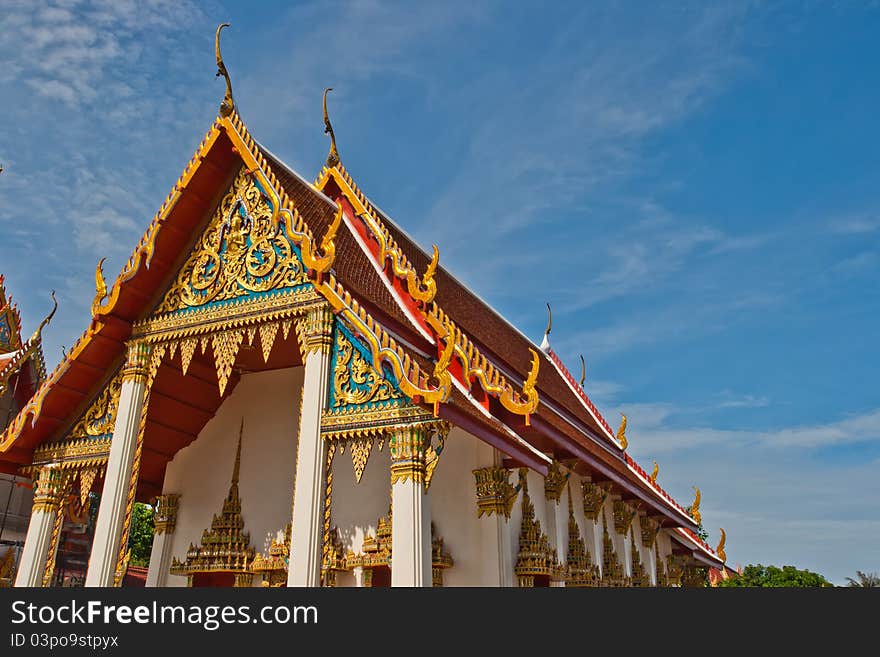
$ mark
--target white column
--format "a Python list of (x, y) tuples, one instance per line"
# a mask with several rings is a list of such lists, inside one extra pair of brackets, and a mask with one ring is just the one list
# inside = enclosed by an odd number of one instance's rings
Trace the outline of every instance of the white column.
[(327, 404), (329, 387), (332, 315), (328, 307), (321, 307), (310, 312), (306, 320), (303, 349), (305, 366), (294, 488), (288, 586), (316, 587), (320, 585), (326, 447), (320, 433), (322, 412)]
[(15, 582), (16, 587), (41, 587), (49, 554), (48, 553), (56, 517), (59, 512), (63, 488), (61, 471), (52, 465), (41, 468), (35, 484), (32, 512)]
[(364, 569), (360, 566), (355, 566), (352, 570), (354, 581), (354, 587), (365, 587), (364, 576)]
[(648, 553), (648, 561), (649, 573), (652, 585), (656, 587), (658, 585), (657, 576), (657, 568), (656, 555), (654, 550), (650, 549), (647, 553)]
[(489, 587), (513, 587), (515, 583), (513, 568), (513, 551), (510, 521), (510, 513), (517, 493), (509, 482), (510, 471), (502, 466), (503, 457), (499, 451), (488, 446), (494, 465), (474, 470), (481, 543), (481, 563), (485, 564), (482, 574), (482, 585)]
[(431, 548), (431, 519), (428, 493), (425, 487), (426, 457), (430, 436), (425, 429), (418, 427), (404, 427), (393, 431), (388, 441), (392, 458), (391, 469), (392, 505), (392, 566), (391, 571), (392, 587), (432, 587)]
[(176, 519), (180, 496), (176, 494), (163, 494), (157, 498), (154, 514), (154, 537), (145, 587), (165, 587), (170, 565), (173, 534), (176, 524)]
[(129, 347), (128, 361), (124, 368), (116, 420), (113, 432), (91, 552), (85, 583), (86, 587), (113, 587), (116, 567), (128, 499), (128, 494), (141, 417), (146, 393), (147, 364), (150, 348), (145, 344), (134, 344)]

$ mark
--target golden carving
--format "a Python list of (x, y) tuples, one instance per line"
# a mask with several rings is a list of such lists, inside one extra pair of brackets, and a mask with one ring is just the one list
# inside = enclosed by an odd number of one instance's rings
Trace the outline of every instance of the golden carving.
[(331, 88), (325, 88), (323, 95), (323, 114), (325, 127), (324, 134), (329, 134), (331, 142), (329, 152), (325, 162), (328, 167), (333, 167), (340, 163), (340, 159), (338, 153), (335, 136), (329, 117), (327, 106), (327, 94), (334, 89)]
[(106, 259), (107, 258), (101, 258), (96, 266), (95, 275), (95, 279), (96, 293), (92, 303), (91, 310), (93, 316), (95, 316), (100, 308), (102, 301), (107, 297), (107, 286), (103, 274), (103, 265)]
[(277, 534), (272, 540), (266, 555), (258, 552), (249, 566), (250, 571), (261, 576), (263, 587), (281, 587), (286, 586), (287, 580), (291, 531), (291, 525), (289, 522), (284, 531)]
[(631, 548), (631, 585), (634, 587), (649, 587), (652, 585), (650, 576), (642, 564), (640, 551), (633, 534)]
[(644, 547), (650, 548), (654, 546), (656, 539), (658, 533), (661, 525), (660, 521), (655, 520), (645, 516), (639, 516), (642, 543)]
[(596, 586), (599, 578), (599, 570), (597, 565), (593, 563), (591, 555), (583, 539), (574, 513), (571, 489), (569, 484), (568, 497), (568, 546), (566, 562), (566, 587), (589, 587)]
[(198, 573), (215, 572), (224, 572), (236, 574), (236, 586), (249, 585), (251, 573), (249, 567), (255, 556), (255, 550), (250, 544), (250, 533), (244, 531), (244, 521), (241, 514), (241, 502), (238, 489), (243, 425), (238, 440), (231, 483), (220, 514), (213, 517), (210, 529), (204, 529), (199, 547), (190, 543), (184, 562), (174, 558), (170, 570), (173, 575), (191, 576)]
[(226, 83), (226, 92), (220, 107), (219, 112), (222, 117), (227, 117), (231, 115), (235, 109), (235, 105), (232, 94), (231, 80), (225, 65), (223, 61), (220, 49), (220, 34), (223, 28), (231, 26), (229, 23), (222, 23), (217, 27), (215, 38), (215, 55), (218, 69), (215, 77), (223, 76)]
[(656, 484), (657, 477), (659, 472), (659, 466), (658, 464), (655, 460), (653, 463), (653, 470), (651, 475), (650, 476), (650, 480), (652, 484)]
[(334, 408), (326, 409), (322, 412), (321, 433), (324, 440), (340, 441), (363, 437), (372, 437), (378, 439), (381, 445), (388, 432), (403, 426), (425, 425), (426, 430), (436, 430), (443, 425), (443, 421), (437, 420), (431, 412), (419, 406), (411, 405), (390, 404), (386, 402), (375, 408), (336, 409)]
[(8, 588), (13, 585), (15, 577), (15, 553), (14, 548), (10, 545), (0, 559), (0, 588)]
[(32, 512), (58, 513), (68, 484), (69, 475), (59, 467), (53, 464), (40, 467), (34, 483), (34, 488)]
[(627, 534), (637, 513), (637, 509), (620, 500), (614, 500), (613, 507), (613, 516), (616, 532), (623, 535)]
[[(724, 529), (720, 527), (720, 539), (715, 551), (722, 562), (726, 562), (726, 554), (725, 549), (726, 537), (726, 533)], [(721, 572), (724, 572), (723, 568)]]
[(106, 385), (91, 404), (83, 416), (69, 433), (71, 438), (93, 437), (110, 435), (113, 431), (117, 414), (119, 398), (122, 382), (122, 371), (120, 370)]
[(89, 467), (81, 469), (79, 474), (80, 478), (80, 506), (85, 509), (89, 494), (100, 469), (96, 467)]
[(602, 578), (600, 585), (604, 587), (625, 587), (629, 586), (629, 581), (625, 574), (624, 568), (615, 552), (612, 540), (608, 532), (607, 526), (607, 522), (603, 522), (603, 555)]
[(337, 351), (336, 362), (334, 368), (334, 408), (350, 404), (362, 404), (370, 402), (378, 402), (401, 398), (402, 394), (393, 387), (390, 381), (386, 379), (368, 363), (341, 330), (336, 332)]
[(171, 534), (175, 531), (180, 494), (164, 494), (157, 497), (154, 512), (154, 530), (156, 534)]
[(700, 511), (701, 495), (700, 489), (694, 485), (695, 497), (694, 501), (689, 510), (690, 515), (698, 525), (701, 524), (701, 515)]
[(391, 431), (389, 439), (389, 446), (392, 460), (391, 465), (391, 484), (412, 480), (417, 484), (424, 484), (426, 471), (426, 453), (429, 443), (429, 436), (423, 427), (401, 427)]
[(562, 473), (558, 462), (554, 459), (548, 469), (548, 472), (544, 479), (545, 496), (547, 500), (551, 500), (557, 503), (559, 502), (562, 492), (569, 478), (570, 473)]
[(359, 438), (349, 441), (349, 448), (355, 475), (356, 482), (359, 483), (371, 452), (373, 439), (369, 437), (364, 438)]
[(122, 381), (131, 380), (137, 382), (145, 382), (148, 378), (150, 358), (152, 349), (151, 345), (140, 341), (135, 342), (129, 342), (127, 346), (127, 358), (122, 370)]
[(586, 516), (595, 522), (600, 517), (605, 501), (610, 493), (611, 487), (611, 483), (601, 484), (596, 484), (589, 481), (583, 481), (582, 486), (584, 511)]
[(233, 329), (219, 333), (215, 333), (212, 337), (212, 346), (215, 360), (220, 396), (224, 394), (235, 360), (244, 337), (244, 333), (243, 329)]
[(434, 244), (432, 257), (426, 268), (425, 274), (419, 279), (414, 268), (410, 268), (406, 275), (407, 289), (411, 297), (415, 300), (425, 305), (429, 304), (436, 297), (437, 287), (434, 277), (439, 261), (439, 250), (436, 244)]
[(519, 491), (519, 487), (514, 487), (509, 481), (510, 470), (499, 466), (493, 466), (473, 470), (476, 485), (477, 507), (477, 517), (490, 516), (494, 513), (509, 518), (513, 505)]
[(514, 394), (512, 388), (505, 388), (500, 398), (502, 405), (511, 412), (525, 416), (525, 425), (530, 426), (529, 415), (537, 409), (539, 402), (539, 397), (536, 387), (540, 363), (540, 359), (538, 353), (534, 350), (530, 348), (529, 350), (532, 357), (532, 365), (528, 375), (523, 384), (522, 398)]
[(627, 418), (625, 414), (621, 414), (622, 420), (616, 436), (618, 442), (620, 443), (621, 449), (626, 450), (628, 445), (628, 441), (625, 434), (627, 423)]
[(201, 307), (207, 304), (304, 284), (309, 279), (284, 232), (284, 227), (273, 220), (273, 210), (262, 190), (244, 165), (238, 172), (231, 188), (223, 198), (207, 227), (196, 243), (189, 257), (156, 312), (165, 313), (187, 308)]
[[(303, 359), (311, 352), (330, 353), (332, 346), (332, 340), (334, 316), (329, 306), (324, 304), (311, 308), (306, 314), (303, 320), (297, 324), (297, 336), (300, 342)], [(285, 337), (288, 326), (283, 328)]]
[(312, 270), (318, 274), (322, 274), (330, 270), (335, 259), (335, 237), (343, 218), (343, 209), (341, 203), (337, 208), (334, 219), (328, 227), (322, 240), (319, 249), (313, 249), (313, 242), (304, 242), (301, 246), (301, 252), (303, 263), (308, 269)]
[(108, 435), (104, 438), (84, 438), (61, 442), (49, 443), (40, 447), (35, 450), (32, 465), (21, 468), (23, 473), (33, 472), (42, 466), (50, 464), (64, 470), (77, 470), (83, 467), (100, 466), (106, 464), (109, 454), (111, 439)]
[(439, 463), (439, 457), (445, 447), (445, 442), (447, 438), (450, 426), (446, 423), (441, 423), (437, 429), (438, 444), (435, 448), (429, 441), (426, 451), (425, 460), (425, 489), (429, 490), (435, 469)]
[(519, 539), (519, 549), (514, 569), (520, 587), (531, 587), (536, 585), (536, 577), (548, 577), (547, 583), (551, 580), (565, 580), (565, 568), (559, 562), (556, 550), (550, 546), (549, 539), (543, 532), (539, 522), (535, 516), (534, 506), (529, 496), (526, 469), (522, 468), (519, 473), (519, 479), (522, 492), (522, 516)]

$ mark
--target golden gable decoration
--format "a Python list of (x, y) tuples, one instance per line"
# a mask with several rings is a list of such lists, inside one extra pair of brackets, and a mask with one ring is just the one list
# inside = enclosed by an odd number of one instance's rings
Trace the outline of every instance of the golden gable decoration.
[(208, 226), (200, 237), (174, 283), (157, 309), (157, 313), (166, 313), (278, 289), (298, 286), (309, 282), (305, 269), (284, 234), (284, 226), (272, 220), (273, 212), (266, 196), (248, 169), (242, 165), (231, 188), (223, 198)]

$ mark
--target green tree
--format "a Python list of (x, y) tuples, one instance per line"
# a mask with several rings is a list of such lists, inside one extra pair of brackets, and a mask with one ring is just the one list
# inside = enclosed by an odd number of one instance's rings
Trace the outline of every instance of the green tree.
[(831, 587), (834, 586), (822, 576), (807, 570), (798, 569), (793, 566), (785, 566), (781, 567), (758, 565), (747, 565), (741, 573), (719, 582), (718, 586), (723, 587)]
[(149, 563), (154, 533), (153, 508), (147, 504), (137, 503), (133, 507), (129, 540), (129, 548), (131, 552), (130, 565), (146, 567)]
[(860, 587), (869, 588), (880, 587), (880, 576), (876, 573), (865, 573), (857, 570), (855, 579), (847, 577), (847, 587)]

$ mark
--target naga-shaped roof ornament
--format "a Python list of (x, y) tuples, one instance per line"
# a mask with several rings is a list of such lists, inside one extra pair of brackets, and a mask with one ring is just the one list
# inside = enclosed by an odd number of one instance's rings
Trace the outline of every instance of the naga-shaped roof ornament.
[(95, 317), (101, 305), (101, 302), (106, 298), (108, 289), (103, 274), (103, 265), (107, 257), (103, 257), (99, 261), (96, 267), (95, 274), (95, 279), (96, 293), (91, 306), (92, 317)]
[(695, 491), (695, 498), (693, 503), (690, 509), (690, 514), (694, 520), (697, 524), (701, 524), (701, 514), (699, 509), (701, 500), (701, 494), (700, 489), (696, 486), (692, 486)]
[(656, 484), (657, 477), (659, 472), (659, 466), (658, 464), (655, 460), (653, 463), (654, 465), (652, 473), (650, 477), (650, 480), (652, 484)]
[(622, 449), (626, 450), (628, 445), (628, 441), (625, 434), (627, 423), (627, 418), (625, 414), (621, 413), (622, 420), (617, 433), (616, 438), (620, 444)]
[(550, 344), (549, 337), (552, 327), (552, 313), (551, 308), (549, 303), (547, 303), (548, 317), (548, 321), (540, 347), (541, 350), (546, 353), (549, 353), (550, 349)]
[(329, 167), (333, 167), (339, 164), (340, 160), (336, 144), (335, 136), (329, 117), (327, 107), (327, 94), (334, 89), (331, 88), (325, 88), (323, 95), (323, 115), (325, 127), (324, 132), (330, 135), (331, 145), (326, 161), (326, 165)]
[(218, 26), (215, 37), (215, 52), (218, 69), (216, 74), (216, 78), (222, 75), (225, 79), (226, 85), (226, 92), (223, 100), (220, 106), (219, 112), (222, 117), (226, 117), (232, 114), (235, 108), (232, 92), (231, 80), (226, 67), (223, 61), (220, 49), (220, 33), (224, 27), (229, 27), (230, 23), (223, 23)]
[(716, 548), (716, 552), (720, 559), (724, 562), (726, 562), (726, 553), (724, 549), (726, 541), (726, 533), (724, 529), (720, 528), (719, 530), (721, 535), (720, 540)]
[(579, 384), (582, 389), (585, 383), (586, 371), (585, 362), (584, 358), (582, 354), (579, 355), (581, 366), (581, 375), (579, 380)]
[(58, 307), (58, 303), (53, 289), (50, 294), (53, 302), (53, 308), (49, 313), (42, 321), (36, 330), (32, 338), (32, 340), (40, 339), (42, 330), (51, 322)]

